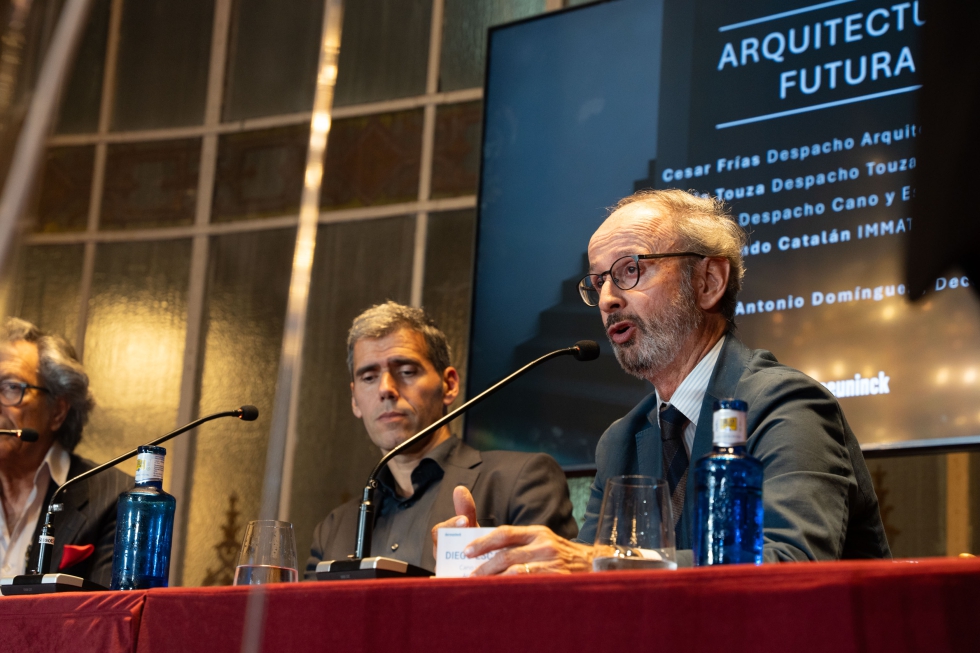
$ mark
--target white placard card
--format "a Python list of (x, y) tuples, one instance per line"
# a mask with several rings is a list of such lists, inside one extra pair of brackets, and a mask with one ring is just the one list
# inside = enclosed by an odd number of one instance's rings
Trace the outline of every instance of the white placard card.
[(439, 577), (463, 577), (467, 576), (480, 565), (494, 556), (496, 551), (476, 558), (467, 558), (463, 552), (464, 547), (477, 538), (489, 534), (495, 528), (443, 528), (438, 530), (435, 575)]

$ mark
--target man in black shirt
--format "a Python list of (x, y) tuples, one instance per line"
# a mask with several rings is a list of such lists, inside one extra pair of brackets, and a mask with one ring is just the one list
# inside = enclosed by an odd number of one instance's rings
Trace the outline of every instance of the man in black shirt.
[[(435, 562), (430, 531), (438, 523), (459, 515), (460, 526), (489, 526), (514, 525), (545, 525), (566, 537), (575, 537), (578, 529), (574, 520), (566, 480), (558, 464), (548, 455), (500, 451), (478, 451), (453, 436), (447, 424), (411, 450), (393, 458), (379, 476), (379, 502), (370, 555), (392, 557), (433, 571)], [(459, 394), (460, 376), (451, 365), (448, 340), (422, 310), (389, 302), (370, 308), (355, 319), (348, 335), (348, 366), (351, 374), (352, 410), (363, 422), (369, 436), (383, 454), (442, 417)], [(354, 550), (359, 501), (355, 499), (334, 510), (315, 530), (305, 576), (312, 577), (317, 563), (325, 559), (346, 559)], [(471, 492), (481, 510), (478, 515), (467, 509), (469, 498), (459, 486)]]

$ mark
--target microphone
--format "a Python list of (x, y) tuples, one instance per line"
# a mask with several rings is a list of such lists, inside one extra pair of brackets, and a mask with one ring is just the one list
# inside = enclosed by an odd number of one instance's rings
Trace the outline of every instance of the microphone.
[(573, 352), (573, 356), (580, 361), (589, 361), (597, 359), (600, 354), (600, 348), (597, 342), (590, 340), (583, 340), (578, 342), (570, 349), (577, 350)]
[[(54, 580), (46, 582), (42, 579), (48, 578), (55, 541), (52, 521), (54, 512), (59, 512), (64, 507), (54, 501), (68, 487), (138, 455), (139, 446), (128, 452), (68, 480), (54, 491), (49, 502), (44, 524), (38, 539), (38, 560), (36, 569), (29, 570), (28, 574), (4, 579), (0, 583), (0, 589), (3, 595), (45, 593), (64, 591), (90, 591), (107, 589), (97, 584), (74, 576), (63, 574), (54, 574)], [(198, 419), (142, 446), (157, 446), (208, 421), (224, 417), (236, 417), (244, 421), (253, 421), (258, 418), (259, 411), (255, 406), (245, 405), (235, 410), (216, 413)], [(35, 442), (38, 435), (36, 431), (25, 429), (18, 431), (12, 431), (8, 434), (19, 433), (18, 437), (25, 440), (32, 434)]]
[(25, 442), (37, 442), (39, 438), (39, 434), (36, 430), (24, 428), (26, 429), (0, 429), (0, 435), (13, 436)]
[(397, 560), (380, 557), (365, 560), (364, 555), (370, 553), (374, 522), (375, 501), (373, 497), (378, 486), (377, 475), (391, 459), (418, 443), (461, 414), (540, 364), (559, 356), (570, 355), (580, 361), (589, 361), (597, 359), (601, 351), (597, 342), (583, 339), (573, 346), (553, 351), (527, 364), (392, 449), (379, 461), (370, 474), (362, 495), (359, 511), (355, 551), (353, 557), (347, 560), (322, 561), (317, 565), (316, 576), (318, 580), (344, 580), (364, 578), (378, 578), (412, 576), (432, 576), (428, 570)]
[(245, 405), (234, 411), (237, 417), (244, 421), (253, 421), (258, 418), (259, 414), (257, 407), (250, 405)]

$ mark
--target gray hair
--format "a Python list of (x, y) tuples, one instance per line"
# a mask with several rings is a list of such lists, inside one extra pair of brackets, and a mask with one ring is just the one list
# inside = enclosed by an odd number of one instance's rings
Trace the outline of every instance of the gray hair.
[(729, 261), (730, 269), (728, 284), (719, 306), (722, 314), (728, 322), (734, 325), (734, 316), (737, 303), (737, 296), (741, 289), (745, 272), (742, 251), (747, 241), (747, 235), (732, 217), (723, 201), (717, 198), (700, 196), (694, 193), (676, 189), (665, 190), (642, 190), (619, 201), (612, 212), (634, 203), (640, 203), (658, 209), (671, 218), (673, 231), (678, 238), (678, 249), (713, 257), (723, 257)]
[(72, 345), (61, 336), (44, 332), (32, 323), (16, 318), (8, 318), (0, 331), (0, 342), (9, 343), (24, 341), (35, 344), (38, 350), (39, 363), (38, 376), (40, 385), (48, 390), (50, 400), (65, 399), (70, 408), (64, 421), (55, 434), (62, 447), (69, 452), (73, 451), (81, 439), (83, 429), (95, 404), (95, 400), (89, 390), (89, 379)]
[(384, 337), (402, 328), (407, 328), (422, 335), (426, 344), (428, 359), (440, 374), (451, 365), (451, 349), (446, 336), (423, 309), (410, 307), (390, 301), (375, 305), (363, 312), (354, 319), (347, 338), (347, 361), (349, 372), (353, 378), (353, 355), (355, 343), (364, 338), (376, 339)]

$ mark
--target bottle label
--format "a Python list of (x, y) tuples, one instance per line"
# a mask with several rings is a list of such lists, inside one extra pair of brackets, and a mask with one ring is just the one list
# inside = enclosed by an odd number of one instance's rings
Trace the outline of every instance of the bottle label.
[(746, 416), (744, 412), (730, 409), (720, 409), (714, 412), (713, 421), (713, 445), (726, 447), (742, 445), (746, 442)]
[(135, 478), (136, 483), (142, 483), (163, 480), (164, 459), (164, 455), (148, 453), (140, 453), (137, 457), (137, 466)]
[(55, 538), (53, 536), (49, 536), (41, 535), (38, 540), (39, 544), (44, 544), (48, 545), (53, 546), (55, 542)]

